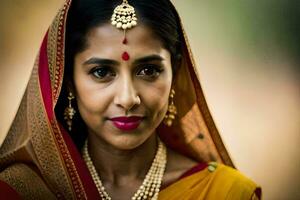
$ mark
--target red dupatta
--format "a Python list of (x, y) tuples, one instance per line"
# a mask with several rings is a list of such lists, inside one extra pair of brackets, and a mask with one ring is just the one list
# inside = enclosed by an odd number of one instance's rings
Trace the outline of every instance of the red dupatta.
[[(32, 72), (28, 85), (12, 125), (0, 150), (0, 179), (10, 185), (21, 194), (25, 193), (27, 188), (32, 186), (31, 178), (27, 176), (21, 166), (18, 171), (24, 178), (24, 185), (18, 185), (14, 176), (10, 171), (16, 164), (21, 163), (26, 165), (44, 181), (48, 189), (59, 199), (100, 199), (98, 192), (76, 146), (74, 144), (68, 132), (58, 123), (54, 110), (62, 88), (64, 69), (64, 54), (65, 30), (68, 10), (72, 0), (67, 0), (50, 27), (43, 41)], [(178, 109), (178, 115), (172, 127), (167, 127), (161, 124), (157, 131), (166, 145), (187, 155), (199, 161), (208, 162), (214, 160), (232, 166), (232, 162), (222, 142), (208, 109), (199, 80), (196, 68), (186, 35), (182, 29), (185, 41), (183, 45), (183, 62), (173, 84), (176, 92), (175, 103)], [(40, 192), (38, 187), (35, 192)]]

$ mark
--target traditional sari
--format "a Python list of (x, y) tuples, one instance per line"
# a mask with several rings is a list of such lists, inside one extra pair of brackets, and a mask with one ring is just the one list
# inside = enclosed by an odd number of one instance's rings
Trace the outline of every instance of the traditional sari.
[[(81, 156), (80, 151), (75, 145), (68, 132), (58, 120), (55, 114), (55, 109), (63, 86), (65, 45), (65, 34), (67, 15), (72, 0), (67, 0), (57, 15), (45, 36), (39, 52), (28, 84), (17, 113), (4, 141), (0, 149), (0, 191), (1, 197), (10, 196), (10, 198), (39, 199), (43, 198), (52, 199), (100, 199), (97, 189)], [(164, 143), (171, 148), (198, 161), (200, 164), (186, 173), (176, 182), (161, 190), (158, 199), (247, 199), (256, 198), (255, 192), (257, 185), (232, 168), (233, 164), (224, 146), (208, 109), (200, 83), (198, 74), (184, 29), (180, 27), (184, 38), (183, 49), (183, 61), (175, 78), (173, 86), (176, 92), (175, 101), (178, 110), (178, 114), (172, 126), (168, 127), (162, 124), (157, 128), (157, 132)], [(213, 161), (219, 162), (211, 171), (206, 163)]]

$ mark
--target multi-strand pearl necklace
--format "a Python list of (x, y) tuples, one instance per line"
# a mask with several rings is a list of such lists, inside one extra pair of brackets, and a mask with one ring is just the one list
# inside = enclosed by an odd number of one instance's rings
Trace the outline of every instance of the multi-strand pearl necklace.
[[(166, 166), (167, 157), (166, 148), (164, 144), (159, 140), (158, 146), (155, 157), (149, 170), (142, 184), (134, 195), (131, 199), (134, 200), (150, 199), (155, 200), (158, 198), (158, 195), (162, 181), (163, 176)], [(111, 198), (106, 191), (92, 161), (88, 152), (88, 144), (86, 139), (82, 152), (84, 161), (85, 161), (93, 180), (102, 199), (107, 200), (111, 200)]]

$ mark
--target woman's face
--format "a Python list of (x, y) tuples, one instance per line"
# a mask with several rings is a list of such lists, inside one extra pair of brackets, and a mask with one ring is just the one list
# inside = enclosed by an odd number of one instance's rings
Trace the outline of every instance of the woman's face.
[[(155, 37), (149, 28), (141, 25), (126, 31), (127, 44), (123, 44), (124, 32), (109, 24), (106, 24), (92, 29), (87, 36), (87, 46), (85, 50), (75, 55), (74, 70), (73, 76), (75, 87), (75, 93), (79, 111), (82, 118), (87, 125), (89, 134), (93, 134), (106, 143), (118, 149), (132, 149), (138, 146), (147, 140), (155, 131), (157, 127), (163, 119), (167, 110), (168, 100), (172, 79), (171, 56), (169, 52), (163, 47), (162, 42)], [(129, 55), (129, 60), (124, 60), (121, 55), (126, 51)]]

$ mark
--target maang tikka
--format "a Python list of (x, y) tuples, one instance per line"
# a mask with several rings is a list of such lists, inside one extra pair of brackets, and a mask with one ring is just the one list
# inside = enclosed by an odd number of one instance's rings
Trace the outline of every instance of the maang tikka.
[(75, 98), (73, 94), (71, 93), (73, 92), (69, 92), (67, 99), (68, 97), (68, 106), (65, 108), (64, 113), (64, 120), (65, 120), (68, 127), (68, 130), (71, 131), (72, 129), (72, 121), (74, 116), (76, 112), (74, 108), (72, 106), (72, 99), (74, 99)]
[[(126, 30), (131, 28), (137, 25), (137, 19), (134, 7), (130, 6), (127, 0), (123, 0), (122, 4), (119, 5), (114, 9), (113, 14), (111, 18), (111, 24), (116, 27), (116, 28), (121, 29), (124, 31), (124, 37), (122, 42), (125, 46), (128, 42), (126, 36)], [(125, 51), (122, 55), (122, 59), (127, 62), (130, 58), (129, 54)]]
[(174, 120), (177, 113), (177, 109), (174, 103), (175, 90), (173, 89), (172, 89), (169, 96), (169, 103), (167, 112), (164, 119), (164, 124), (170, 127), (171, 125), (172, 127), (173, 120)]

